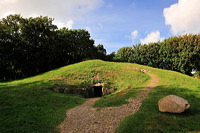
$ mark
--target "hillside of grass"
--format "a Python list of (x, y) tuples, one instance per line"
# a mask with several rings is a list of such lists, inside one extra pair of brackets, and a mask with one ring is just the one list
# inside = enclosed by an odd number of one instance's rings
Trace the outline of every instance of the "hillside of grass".
[(128, 98), (134, 96), (135, 92), (139, 91), (139, 89), (147, 84), (149, 80), (149, 76), (138, 69), (139, 68), (144, 68), (144, 66), (136, 65), (137, 64), (119, 63), (107, 62), (96, 60), (92, 60), (71, 65), (47, 72), (43, 74), (37, 76), (15, 81), (3, 83), (0, 83), (0, 133), (9, 132), (26, 132), (30, 133), (35, 132), (58, 132), (56, 127), (63, 121), (66, 116), (66, 110), (74, 107), (81, 104), (86, 100), (83, 97), (71, 94), (67, 94), (57, 93), (51, 90), (56, 87), (76, 89), (91, 86), (94, 82), (91, 78), (98, 73), (100, 74), (100, 80), (105, 83), (106, 87), (110, 88), (114, 87), (119, 89), (113, 93), (109, 95), (105, 96), (94, 105), (100, 107), (120, 105), (127, 102), (124, 100)]
[[(137, 92), (148, 84), (150, 78), (146, 73), (139, 71), (144, 69), (148, 70), (152, 73), (160, 77), (160, 81), (158, 85), (149, 95), (144, 101), (139, 111), (135, 114), (128, 117), (122, 121), (117, 131), (121, 133), (134, 132), (191, 132), (200, 131), (200, 85), (200, 79), (195, 79), (190, 77), (176, 72), (157, 69), (140, 65), (128, 63), (120, 63), (108, 62), (97, 60), (91, 60), (71, 65), (47, 72), (37, 76), (15, 81), (3, 83), (0, 83), (0, 133), (11, 132), (27, 132), (31, 133), (36, 132), (58, 132), (56, 127), (63, 121), (66, 116), (66, 110), (81, 104), (87, 100), (81, 96), (70, 94), (57, 93), (51, 90), (56, 87), (76, 89), (90, 86), (95, 83), (91, 78), (99, 72), (100, 78), (100, 82), (104, 82), (107, 88), (118, 88), (118, 90), (108, 95), (103, 96), (100, 100), (95, 103), (94, 107), (100, 107), (117, 106), (126, 103), (129, 97), (134, 97)], [(174, 94), (182, 97), (188, 100), (191, 106), (191, 109), (182, 114), (159, 113), (157, 104), (158, 100), (163, 97), (170, 94)]]
[[(173, 132), (199, 132), (200, 130), (200, 94), (200, 80), (192, 78), (186, 75), (181, 74), (177, 72), (148, 68), (151, 69), (151, 73), (153, 73), (159, 76), (160, 78), (160, 82), (157, 87), (153, 89), (153, 90), (145, 100), (144, 100), (142, 105), (139, 111), (134, 115), (132, 115), (123, 120), (117, 130), (117, 132), (122, 133), (145, 132), (166, 132), (164, 133)], [(159, 112), (158, 107), (158, 102), (160, 98), (172, 94), (177, 95), (184, 98), (188, 100), (191, 106), (191, 108), (182, 114), (177, 114), (163, 113)]]

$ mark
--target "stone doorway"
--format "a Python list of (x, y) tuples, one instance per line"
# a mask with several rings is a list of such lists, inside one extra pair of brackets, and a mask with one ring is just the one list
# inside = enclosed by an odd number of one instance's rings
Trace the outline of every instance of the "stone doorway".
[(103, 94), (102, 90), (102, 86), (94, 86), (94, 97), (101, 97)]

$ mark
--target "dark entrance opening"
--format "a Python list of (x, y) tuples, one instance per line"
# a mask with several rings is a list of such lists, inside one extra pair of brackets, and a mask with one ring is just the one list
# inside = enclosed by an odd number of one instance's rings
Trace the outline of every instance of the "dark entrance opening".
[(101, 97), (102, 95), (102, 86), (94, 86), (94, 97)]

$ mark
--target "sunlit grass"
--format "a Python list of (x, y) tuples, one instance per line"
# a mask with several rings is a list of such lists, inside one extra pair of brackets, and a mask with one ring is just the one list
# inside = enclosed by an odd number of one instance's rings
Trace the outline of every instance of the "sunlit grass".
[[(99, 72), (101, 78), (100, 81), (105, 83), (105, 87), (118, 88), (118, 90), (109, 95), (103, 96), (101, 100), (97, 101), (94, 106), (98, 107), (117, 106), (126, 103), (127, 98), (134, 97), (137, 92), (148, 84), (150, 77), (146, 74), (140, 71), (140, 69), (148, 69), (152, 73), (160, 77), (160, 81), (158, 85), (143, 102), (141, 109), (136, 114), (126, 118), (121, 124), (117, 131), (118, 132), (177, 132), (200, 131), (200, 102), (200, 80), (194, 79), (190, 77), (176, 72), (161, 70), (135, 64), (107, 62), (96, 60), (92, 60), (79, 63), (60, 68), (37, 76), (15, 81), (4, 83), (0, 83), (0, 132), (54, 132), (58, 131), (56, 127), (63, 121), (66, 116), (66, 110), (81, 104), (86, 100), (80, 96), (69, 94), (54, 93), (51, 89), (55, 87), (62, 87), (75, 89), (92, 85), (94, 82), (90, 79)], [(175, 115), (166, 113), (160, 113), (158, 110), (157, 103), (159, 99), (170, 94), (174, 94), (182, 97), (188, 100), (191, 105), (191, 109), (184, 113), (179, 115)]]
[[(188, 76), (175, 72), (162, 70), (152, 69), (152, 73), (157, 74), (160, 78), (161, 79), (159, 84), (150, 94), (147, 99), (144, 100), (142, 106), (138, 112), (134, 115), (130, 116), (123, 121), (120, 125), (117, 131), (118, 132), (122, 133), (143, 132), (187, 132), (200, 131), (200, 95), (200, 80), (194, 79)], [(191, 109), (182, 114), (177, 114), (163, 113), (159, 112), (158, 107), (158, 100), (165, 96), (169, 95), (172, 94), (180, 96), (188, 100), (191, 106)]]
[[(107, 87), (117, 87), (119, 90), (112, 95), (107, 96), (112, 97), (112, 101), (108, 98), (102, 98), (105, 100), (99, 100), (108, 103), (104, 105), (100, 104), (96, 104), (100, 106), (118, 105), (124, 103), (126, 98), (133, 96), (129, 94), (134, 94), (134, 88), (143, 84), (147, 82), (149, 77), (145, 74), (139, 71), (134, 70), (135, 65), (133, 64), (107, 62), (96, 60), (92, 61), (87, 61), (71, 65), (54, 70), (32, 77), (20, 80), (4, 83), (0, 83), (0, 132), (28, 132), (26, 133), (37, 132), (39, 133), (44, 132), (57, 132), (57, 126), (63, 121), (66, 116), (66, 110), (82, 103), (86, 100), (79, 96), (68, 94), (55, 93), (51, 89), (55, 87), (62, 87), (75, 89), (92, 85), (91, 79), (95, 74), (99, 73), (101, 77), (101, 82), (105, 83)], [(119, 97), (117, 96), (122, 95)]]

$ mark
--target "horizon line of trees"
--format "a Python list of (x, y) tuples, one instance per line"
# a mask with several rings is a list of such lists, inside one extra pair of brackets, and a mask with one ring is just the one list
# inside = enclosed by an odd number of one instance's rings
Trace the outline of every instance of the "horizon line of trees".
[(24, 18), (20, 15), (16, 14), (17, 15), (10, 15), (0, 21), (0, 81), (5, 81), (18, 79), (33, 76), (56, 68), (90, 59), (100, 59), (108, 61), (124, 62), (128, 62), (151, 66), (154, 67), (164, 69), (177, 71), (185, 74), (190, 75), (193, 70), (200, 71), (200, 35), (191, 35), (193, 34), (171, 37), (161, 42), (146, 44), (138, 44), (131, 47), (124, 47), (119, 49), (117, 53), (113, 52), (111, 54), (107, 54), (106, 50), (102, 44), (95, 46), (94, 44), (94, 40), (90, 38), (90, 34), (88, 31), (81, 29), (76, 29), (70, 30), (66, 28), (57, 29), (57, 26), (52, 23), (54, 19), (42, 16), (34, 18)]
[(34, 18), (23, 18), (21, 15), (17, 14), (15, 15), (10, 15), (0, 21), (0, 81), (5, 81), (12, 80), (29, 77), (57, 68), (67, 65), (79, 62), (87, 59), (91, 59), (100, 58), (105, 59), (106, 51), (102, 45), (94, 46), (94, 40), (90, 38), (90, 35), (88, 31), (81, 29), (75, 29), (71, 30), (64, 28), (58, 29), (57, 26), (52, 23), (54, 19), (47, 17), (42, 16)]
[(191, 71), (200, 71), (200, 35), (185, 34), (187, 35), (183, 35), (171, 37), (161, 42), (147, 44), (141, 45), (143, 44), (138, 44), (132, 47), (124, 47), (118, 50), (114, 58), (115, 61), (135, 63), (163, 69), (171, 70), (183, 73), (183, 74), (192, 75)]

